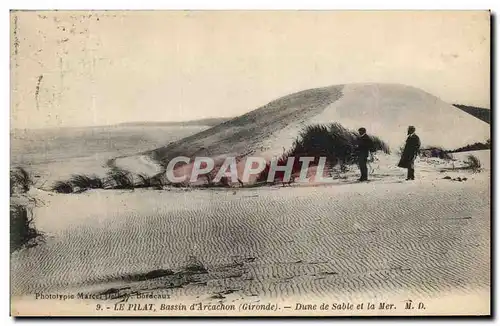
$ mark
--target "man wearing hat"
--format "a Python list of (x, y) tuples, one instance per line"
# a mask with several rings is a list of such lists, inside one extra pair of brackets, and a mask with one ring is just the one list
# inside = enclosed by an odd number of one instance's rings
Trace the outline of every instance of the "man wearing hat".
[(415, 133), (416, 130), (414, 126), (409, 126), (407, 132), (407, 137), (404, 149), (401, 156), (398, 166), (399, 167), (408, 169), (407, 180), (414, 180), (415, 178), (414, 162), (419, 152), (421, 144), (419, 137)]
[(362, 127), (358, 129), (359, 134), (357, 146), (357, 150), (358, 162), (361, 174), (359, 181), (368, 181), (368, 172), (367, 163), (370, 152), (373, 152), (374, 145), (372, 140), (366, 133), (366, 128)]

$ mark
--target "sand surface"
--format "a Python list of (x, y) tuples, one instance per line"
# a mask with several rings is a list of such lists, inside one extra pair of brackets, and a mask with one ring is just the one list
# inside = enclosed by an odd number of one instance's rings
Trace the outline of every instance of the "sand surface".
[[(374, 172), (371, 183), (355, 183), (353, 176), (335, 185), (216, 190), (146, 190), (124, 191), (97, 190), (79, 194), (60, 195), (32, 189), (32, 195), (42, 200), (44, 205), (35, 209), (37, 227), (48, 235), (45, 244), (14, 253), (11, 257), (11, 278), (13, 299), (30, 298), (35, 292), (52, 293), (83, 291), (95, 292), (125, 287), (124, 292), (169, 294), (169, 300), (202, 300), (206, 302), (256, 301), (265, 299), (286, 301), (295, 298), (311, 302), (326, 297), (332, 300), (411, 296), (415, 298), (436, 298), (451, 291), (456, 295), (486, 295), (490, 286), (490, 203), (489, 170), (474, 174), (464, 171), (438, 172), (429, 161), (419, 161), (417, 169), (418, 181), (404, 183), (404, 170)], [(181, 280), (167, 276), (147, 281), (125, 281), (123, 276), (163, 269), (181, 270), (191, 256), (195, 256), (209, 272)], [(466, 182), (444, 180), (444, 175), (468, 177)], [(483, 151), (483, 160), (489, 159), (489, 151)]]

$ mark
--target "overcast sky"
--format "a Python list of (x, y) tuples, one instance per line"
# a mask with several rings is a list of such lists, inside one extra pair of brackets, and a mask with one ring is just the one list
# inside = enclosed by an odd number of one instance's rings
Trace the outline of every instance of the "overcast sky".
[(489, 12), (235, 12), (81, 12), (16, 12), (11, 15), (12, 128), (100, 125), (131, 121), (175, 121), (243, 114), (279, 97), (308, 88), (356, 82), (378, 82), (401, 83), (421, 88), (448, 102), (489, 107)]

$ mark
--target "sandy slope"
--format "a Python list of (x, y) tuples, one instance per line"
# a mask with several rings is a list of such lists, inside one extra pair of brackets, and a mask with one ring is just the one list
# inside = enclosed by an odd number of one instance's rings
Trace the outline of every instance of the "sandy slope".
[[(159, 191), (96, 191), (75, 195), (54, 195), (34, 190), (33, 196), (43, 199), (45, 205), (36, 209), (37, 226), (49, 235), (47, 244), (14, 253), (11, 258), (12, 294), (17, 297), (40, 291), (56, 293), (73, 289), (94, 291), (130, 285), (129, 291), (168, 293), (174, 298), (195, 298), (209, 302), (214, 294), (225, 293), (223, 301), (298, 298), (313, 301), (326, 296), (331, 299), (388, 296), (432, 297), (448, 291), (458, 294), (486, 293), (490, 285), (490, 204), (489, 171), (473, 174), (460, 171), (439, 173), (429, 162), (419, 161), (418, 166), (419, 181), (402, 184), (403, 170), (378, 170), (372, 177), (372, 183), (310, 187), (285, 187), (231, 190)], [(176, 270), (182, 268), (189, 256), (196, 256), (208, 269), (210, 273), (197, 276), (196, 282), (180, 283), (167, 277), (149, 281), (128, 283), (120, 280), (121, 275), (168, 268)], [(466, 182), (443, 180), (443, 175), (469, 177)]]
[[(238, 156), (258, 155), (270, 158), (281, 154), (284, 149), (289, 149), (301, 129), (307, 124), (338, 122), (347, 127), (356, 130), (362, 126), (367, 128), (368, 132), (379, 136), (395, 150), (404, 144), (407, 125), (415, 125), (423, 146), (439, 146), (449, 149), (456, 148), (479, 141), (484, 141), (489, 138), (490, 129), (488, 124), (422, 90), (407, 86), (394, 84), (348, 84), (308, 90), (277, 99), (258, 109), (194, 135), (147, 153), (160, 162), (167, 162), (174, 157), (181, 155), (190, 157), (203, 156), (233, 155)], [(141, 164), (129, 165), (130, 159), (118, 159), (115, 163), (137, 170), (141, 169)]]

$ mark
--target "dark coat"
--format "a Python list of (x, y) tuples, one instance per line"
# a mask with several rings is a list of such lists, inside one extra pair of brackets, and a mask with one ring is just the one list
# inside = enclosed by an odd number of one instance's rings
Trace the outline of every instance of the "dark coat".
[(413, 163), (419, 152), (421, 144), (419, 137), (415, 134), (413, 134), (407, 137), (406, 143), (399, 162), (397, 167), (405, 168), (409, 168), (413, 167)]
[(358, 157), (362, 158), (366, 158), (369, 156), (369, 152), (373, 152), (374, 150), (374, 144), (372, 139), (366, 134), (362, 136), (358, 137), (357, 143), (356, 150)]

